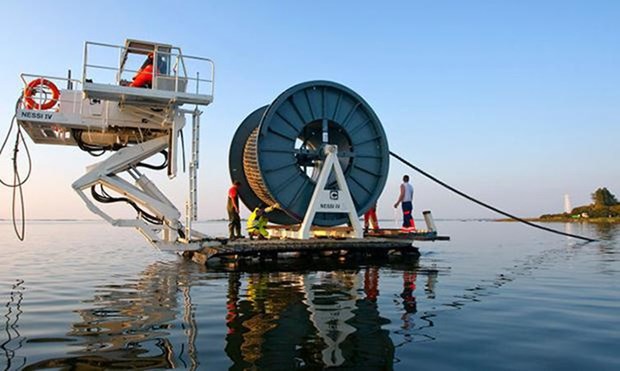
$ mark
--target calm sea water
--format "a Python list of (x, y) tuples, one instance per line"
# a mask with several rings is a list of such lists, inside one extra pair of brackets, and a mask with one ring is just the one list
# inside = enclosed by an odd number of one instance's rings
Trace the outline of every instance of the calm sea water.
[[(0, 369), (142, 369), (165, 368), (213, 370), (347, 368), (351, 369), (516, 370), (620, 370), (620, 226), (549, 224), (555, 228), (602, 239), (588, 244), (511, 223), (438, 221), (439, 231), (452, 237), (450, 242), (419, 243), (422, 254), (420, 260), (367, 262), (361, 265), (329, 261), (306, 262), (302, 265), (286, 264), (279, 269), (251, 266), (241, 271), (224, 266), (208, 268), (150, 248), (136, 232), (96, 222), (30, 222), (26, 242), (16, 241), (10, 223), (0, 223)], [(202, 232), (225, 235), (225, 223), (199, 223)]]

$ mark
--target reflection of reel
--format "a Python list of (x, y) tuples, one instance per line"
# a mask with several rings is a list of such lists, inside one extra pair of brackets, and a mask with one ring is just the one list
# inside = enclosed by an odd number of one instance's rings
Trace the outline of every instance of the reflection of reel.
[[(274, 102), (251, 113), (241, 124), (234, 135), (229, 154), (229, 168), (232, 180), (240, 182), (239, 197), (251, 211), (261, 204), (272, 205), (279, 202), (281, 208), (269, 214), (270, 221), (280, 224), (296, 224), (303, 220), (324, 160), (323, 147), (326, 143), (338, 146), (338, 157), (357, 212), (361, 215), (374, 205), (386, 183), (389, 164), (389, 151), (386, 137), (380, 122), (370, 106), (356, 93), (342, 85), (327, 81), (312, 81), (293, 86), (278, 96)], [(345, 214), (317, 213), (313, 224), (324, 226), (333, 226), (349, 221)], [(336, 182), (332, 175), (326, 188), (336, 191), (330, 193), (330, 197), (338, 197)]]
[[(26, 87), (24, 95), (26, 105), (28, 109), (45, 110), (50, 109), (56, 105), (60, 96), (60, 91), (53, 82), (43, 78), (39, 78), (31, 81)], [(45, 96), (45, 100), (37, 99), (40, 103), (37, 103), (34, 98), (36, 94), (41, 94)], [(51, 93), (51, 99), (47, 99), (47, 95)]]

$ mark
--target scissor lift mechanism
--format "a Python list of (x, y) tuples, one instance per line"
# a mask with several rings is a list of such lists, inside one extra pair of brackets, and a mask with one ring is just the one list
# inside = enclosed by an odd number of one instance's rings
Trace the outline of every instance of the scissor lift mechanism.
[[(24, 92), (30, 103), (24, 99), (16, 112), (18, 122), (36, 143), (80, 146), (81, 149), (98, 148), (113, 149), (114, 153), (106, 159), (87, 168), (87, 172), (72, 185), (91, 211), (115, 226), (135, 227), (154, 245), (163, 250), (197, 250), (211, 243), (220, 244), (191, 228), (191, 222), (197, 220), (197, 176), (199, 152), (200, 106), (207, 106), (213, 101), (214, 79), (214, 64), (208, 59), (183, 55), (180, 49), (169, 45), (128, 39), (124, 46), (88, 42), (85, 44), (82, 80), (23, 74), (22, 79), (26, 87)], [(188, 114), (192, 124), (191, 159), (189, 165), (189, 199), (186, 204), (186, 222), (181, 224), (181, 213), (147, 176), (137, 170), (141, 162), (167, 149), (167, 169), (169, 178), (175, 178), (177, 171), (178, 137), (185, 125)], [(107, 213), (87, 195), (87, 190), (100, 186), (112, 191), (135, 204), (158, 220), (158, 224), (148, 223), (139, 216), (135, 219), (116, 219)], [(132, 58), (148, 56), (150, 52), (158, 66), (153, 72), (151, 89), (127, 86), (126, 79), (139, 72), (128, 65)], [(51, 92), (48, 83), (65, 85), (51, 108), (46, 108), (44, 102), (49, 102)], [(119, 54), (118, 65), (99, 61), (96, 56), (110, 55)], [(181, 108), (186, 104), (195, 105), (192, 110)], [(198, 66), (195, 71), (189, 71), (189, 65)], [(134, 184), (120, 175), (127, 174)]]

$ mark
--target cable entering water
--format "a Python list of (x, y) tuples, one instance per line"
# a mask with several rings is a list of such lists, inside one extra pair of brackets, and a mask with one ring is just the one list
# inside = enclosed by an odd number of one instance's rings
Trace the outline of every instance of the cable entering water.
[(590, 242), (594, 242), (599, 240), (563, 232), (539, 225), (505, 212), (470, 196), (449, 185), (412, 164), (394, 152), (390, 151), (390, 155), (397, 159), (407, 166), (442, 186), (455, 193), (469, 200), (493, 211), (500, 214), (525, 224), (545, 231), (562, 235), (583, 240)]

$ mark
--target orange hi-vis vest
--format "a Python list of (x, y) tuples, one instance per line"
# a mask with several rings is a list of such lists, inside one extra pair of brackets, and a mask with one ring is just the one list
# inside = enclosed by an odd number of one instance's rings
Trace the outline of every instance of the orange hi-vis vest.
[(132, 83), (128, 86), (135, 87), (144, 87), (152, 84), (153, 76), (153, 64), (149, 64), (140, 70), (138, 72), (134, 78)]

